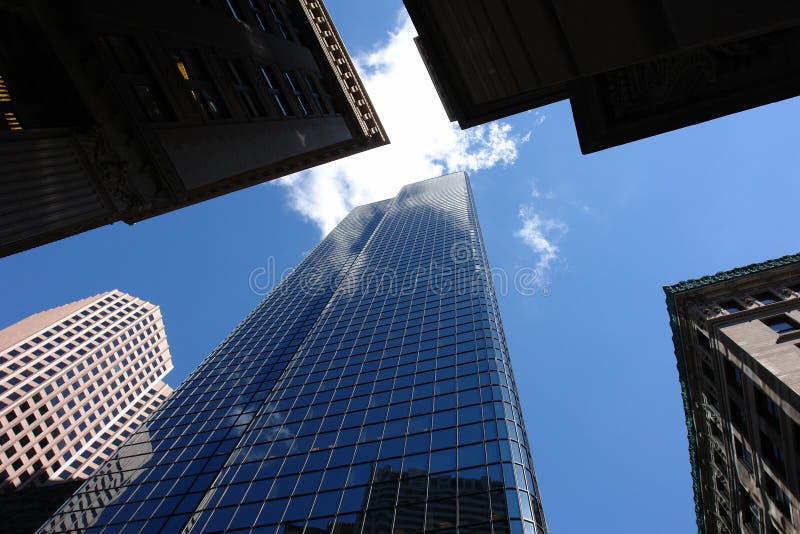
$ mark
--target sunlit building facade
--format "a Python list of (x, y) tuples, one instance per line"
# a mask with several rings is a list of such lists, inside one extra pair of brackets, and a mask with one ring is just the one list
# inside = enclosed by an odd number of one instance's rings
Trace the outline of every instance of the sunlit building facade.
[[(396, 198), (355, 208), (233, 331), (117, 453), (42, 528), (39, 532), (75, 532), (78, 524), (88, 532), (203, 532), (410, 533), (414, 532), (547, 533), (529, 447), (470, 186), (463, 172), (405, 186)], [(102, 478), (115, 484), (113, 500), (97, 505), (95, 481)]]
[(112, 0), (90, 0), (83, 2), (41, 2), (25, 0), (0, 3), (0, 257), (118, 221), (132, 223), (388, 143), (388, 139), (322, 0), (171, 0), (167, 2)]
[[(0, 505), (6, 517), (3, 528), (6, 533), (25, 505), (27, 514), (35, 518), (43, 495), (58, 495), (60, 487), (76, 489), (71, 483), (88, 478), (171, 393), (171, 388), (161, 380), (173, 368), (159, 308), (133, 296), (114, 290), (32, 315), (0, 331)], [(38, 527), (62, 502), (53, 502), (32, 528)], [(6, 509), (8, 503), (14, 503), (13, 510)]]
[(699, 532), (711, 534), (743, 533), (760, 534), (800, 532), (800, 255), (792, 255), (665, 287), (688, 430), (689, 451)]

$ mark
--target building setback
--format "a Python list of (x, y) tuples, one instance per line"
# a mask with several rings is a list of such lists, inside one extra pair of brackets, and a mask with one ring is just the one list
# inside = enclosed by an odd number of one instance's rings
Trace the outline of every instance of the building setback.
[[(396, 198), (356, 208), (233, 330), (115, 455), (41, 528), (39, 532), (118, 532), (122, 527), (137, 532), (258, 532), (367, 533), (404, 532), (547, 533), (512, 372), (471, 190), (465, 173), (457, 173), (405, 186)], [(113, 483), (113, 498), (98, 506), (99, 497)]]
[(0, 331), (0, 470), (0, 508), (3, 512), (3, 532), (31, 532), (41, 525), (77, 488), (77, 482), (88, 478), (173, 391), (161, 380), (172, 367), (159, 307), (115, 290), (35, 314)]
[(0, 257), (120, 220), (131, 223), (387, 143), (387, 138), (322, 0), (138, 0), (90, 0), (78, 2), (0, 1)]
[(800, 94), (800, 4), (783, 0), (731, 0), (724, 4), (675, 0), (579, 2), (547, 0), (403, 0), (419, 34), (417, 44), (450, 118), (466, 128), (565, 99), (570, 100), (582, 153), (590, 153)]
[(665, 287), (689, 437), (689, 450), (699, 533), (740, 533), (800, 532), (800, 258), (797, 254)]

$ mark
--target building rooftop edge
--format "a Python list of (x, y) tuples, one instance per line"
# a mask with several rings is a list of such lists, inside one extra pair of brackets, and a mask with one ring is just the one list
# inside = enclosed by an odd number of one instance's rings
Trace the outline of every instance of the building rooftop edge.
[(416, 182), (410, 182), (402, 186), (398, 192), (395, 196), (359, 205), (352, 208), (353, 209), (361, 208), (394, 200), (406, 186), (420, 183), (438, 179), (453, 175), (459, 174), (463, 174), (468, 183), (469, 181), (469, 174), (465, 171), (456, 171), (448, 173), (442, 175), (424, 179), (415, 181)]
[(679, 293), (708, 286), (776, 268), (800, 262), (800, 252), (776, 258), (725, 271), (721, 271), (711, 275), (707, 275), (700, 278), (686, 280), (672, 285), (662, 286), (667, 295)]
[(332, 70), (338, 81), (365, 138), (372, 141), (373, 146), (381, 146), (389, 143), (388, 135), (377, 114), (371, 100), (339, 33), (323, 1), (319, 0), (302, 0), (300, 4), (303, 10), (323, 52), (327, 58)]

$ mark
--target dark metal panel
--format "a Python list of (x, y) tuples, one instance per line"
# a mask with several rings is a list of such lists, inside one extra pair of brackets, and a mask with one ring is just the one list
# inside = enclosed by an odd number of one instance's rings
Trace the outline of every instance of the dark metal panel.
[(83, 230), (88, 223), (110, 215), (101, 198), (91, 178), (81, 164), (77, 147), (69, 136), (35, 139), (30, 138), (7, 140), (0, 144), (0, 235), (0, 255), (8, 254), (25, 242), (25, 248), (53, 240), (48, 236), (52, 231), (63, 237)]

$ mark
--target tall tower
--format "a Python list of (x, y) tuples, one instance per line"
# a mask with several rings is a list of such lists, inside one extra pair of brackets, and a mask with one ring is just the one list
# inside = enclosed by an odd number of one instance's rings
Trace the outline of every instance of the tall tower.
[(792, 255), (665, 287), (686, 417), (698, 528), (701, 533), (745, 533), (800, 532), (800, 345), (800, 255)]
[[(405, 186), (396, 198), (356, 208), (291, 272), (200, 365), (101, 470), (41, 528), (40, 532), (70, 532), (78, 523), (93, 532), (143, 531), (162, 532), (308, 532), (365, 533), (437, 531), (446, 532), (542, 533), (547, 531), (474, 203), (466, 174), (457, 173)], [(115, 481), (115, 497), (102, 508), (92, 507), (94, 480)]]
[[(159, 307), (115, 290), (35, 314), (0, 331), (0, 494), (0, 509), (4, 518), (3, 532), (10, 532), (15, 521), (31, 520), (27, 533), (37, 527), (77, 488), (68, 483), (88, 478), (172, 392), (162, 379), (172, 366)], [(41, 514), (47, 495), (60, 495), (50, 506)], [(58, 488), (68, 488), (65, 496)]]

